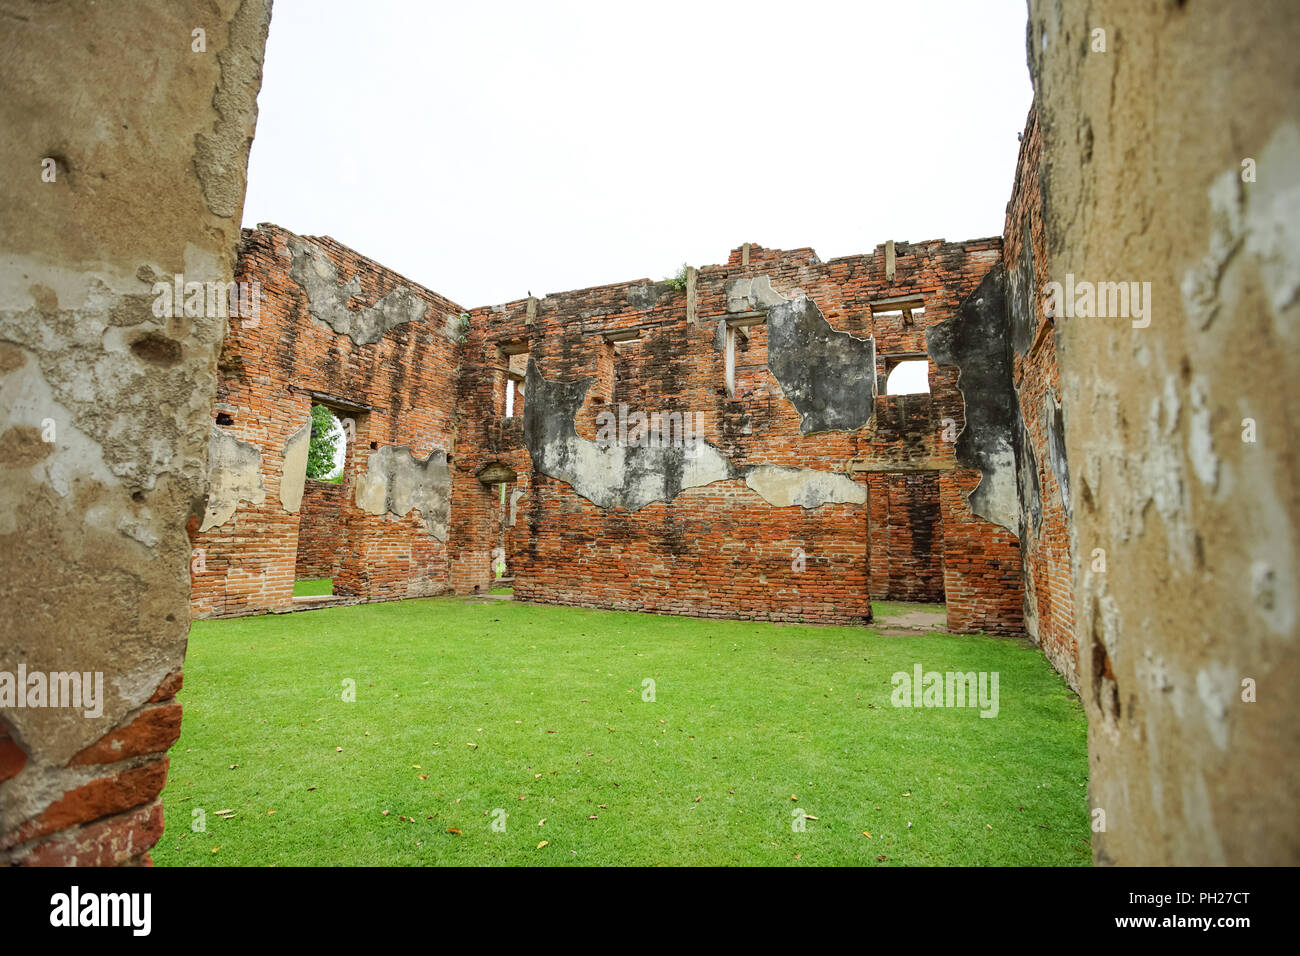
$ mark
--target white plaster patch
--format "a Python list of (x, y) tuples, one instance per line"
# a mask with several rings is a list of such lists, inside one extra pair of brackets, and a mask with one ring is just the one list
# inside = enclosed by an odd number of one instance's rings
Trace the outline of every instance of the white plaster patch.
[(1008, 439), (998, 435), (997, 446), (988, 452), (990, 471), (982, 473), (980, 483), (966, 496), (973, 513), (1019, 535), (1020, 509), (1017, 476), (1014, 451)]
[(206, 531), (224, 524), (233, 517), (241, 500), (258, 505), (265, 503), (265, 489), (261, 471), (262, 455), (255, 445), (240, 441), (214, 424), (210, 430), (209, 453), (209, 489), (207, 505), (200, 531)]
[(759, 465), (748, 472), (745, 477), (746, 485), (775, 507), (799, 506), (809, 510), (830, 503), (843, 503), (864, 504), (867, 499), (867, 488), (844, 475), (807, 468), (790, 468), (773, 465)]
[(311, 426), (309, 422), (289, 437), (284, 445), (279, 496), (283, 510), (290, 513), (297, 513), (300, 508), (305, 486), (306, 468), (310, 443)]
[(415, 458), (408, 446), (385, 446), (368, 455), (366, 472), (358, 476), (353, 497), (359, 508), (370, 515), (382, 515), (388, 512), (402, 517), (414, 511), (420, 514), (430, 534), (441, 541), (446, 541), (450, 502), (451, 476), (445, 452), (435, 450), (423, 461)]

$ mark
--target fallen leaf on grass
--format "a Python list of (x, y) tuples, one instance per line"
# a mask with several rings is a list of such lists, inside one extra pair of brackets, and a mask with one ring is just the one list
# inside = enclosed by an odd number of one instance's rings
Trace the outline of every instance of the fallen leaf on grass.
[(445, 832), (451, 834), (459, 836), (461, 835), (460, 829), (452, 827), (453, 828), (447, 828)]
[(217, 852), (222, 848), (219, 846), (217, 846), (213, 848), (211, 852), (215, 854)]
[(868, 838), (872, 838), (872, 836), (869, 832), (865, 831), (862, 831), (863, 835), (867, 837)]
[(267, 815), (271, 815), (275, 813), (276, 812), (274, 808), (268, 809), (267, 814)]
[(537, 845), (536, 849), (540, 849), (548, 845), (548, 841), (542, 841)]

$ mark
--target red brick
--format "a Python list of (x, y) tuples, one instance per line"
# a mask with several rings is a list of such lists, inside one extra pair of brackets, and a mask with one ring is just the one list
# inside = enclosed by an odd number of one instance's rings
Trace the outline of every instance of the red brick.
[(148, 805), (80, 827), (63, 831), (29, 847), (13, 863), (22, 866), (111, 866), (137, 864), (151, 865), (147, 851), (155, 845), (164, 831), (162, 800), (155, 800)]
[(6, 849), (66, 828), (130, 809), (151, 800), (160, 793), (165, 783), (169, 761), (165, 758), (141, 767), (93, 780), (66, 793), (37, 816), (5, 835), (0, 849)]
[(181, 731), (182, 707), (178, 702), (149, 708), (141, 713), (126, 726), (112, 730), (102, 738), (79, 753), (70, 762), (68, 766), (112, 763), (140, 755), (165, 751), (176, 741)]

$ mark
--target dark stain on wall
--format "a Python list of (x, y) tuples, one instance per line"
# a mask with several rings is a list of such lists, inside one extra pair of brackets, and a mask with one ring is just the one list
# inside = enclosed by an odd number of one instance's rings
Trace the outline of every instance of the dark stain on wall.
[(976, 514), (1017, 533), (1020, 523), (1016, 468), (1022, 430), (1018, 402), (1012, 379), (1012, 362), (1007, 327), (1009, 320), (1005, 290), (1005, 272), (1000, 264), (992, 269), (950, 318), (926, 331), (927, 350), (936, 363), (957, 366), (960, 370), (958, 385), (964, 399), (965, 425), (954, 448), (959, 465), (979, 469), (983, 480), (967, 499)]
[(800, 297), (770, 308), (767, 313), (769, 368), (802, 418), (800, 431), (803, 435), (836, 430), (851, 431), (866, 426), (874, 412), (875, 388), (875, 361), (874, 340), (859, 338), (832, 328), (821, 311), (811, 299)]

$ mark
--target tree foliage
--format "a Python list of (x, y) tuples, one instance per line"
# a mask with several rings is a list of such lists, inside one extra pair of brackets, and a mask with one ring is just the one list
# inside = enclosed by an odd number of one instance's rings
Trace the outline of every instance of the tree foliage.
[(324, 479), (332, 473), (335, 467), (334, 457), (339, 437), (333, 429), (337, 420), (334, 415), (326, 406), (314, 405), (311, 411), (311, 429), (306, 476), (313, 479)]

